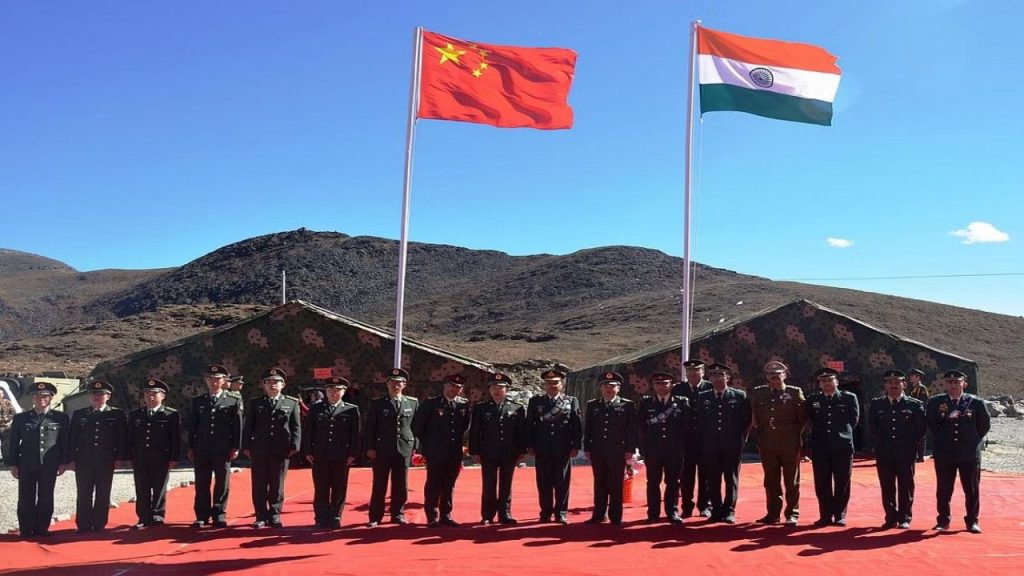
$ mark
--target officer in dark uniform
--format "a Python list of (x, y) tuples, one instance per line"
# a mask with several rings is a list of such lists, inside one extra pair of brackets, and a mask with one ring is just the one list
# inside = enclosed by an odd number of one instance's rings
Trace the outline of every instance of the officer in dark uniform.
[[(684, 442), (680, 484), (680, 490), (682, 498), (682, 517), (690, 517), (695, 510), (694, 491), (696, 483), (696, 508), (701, 517), (708, 517), (712, 514), (709, 487), (710, 480), (701, 469), (702, 452), (696, 428), (696, 419), (690, 417), (687, 421), (689, 427)], [(683, 363), (686, 380), (675, 385), (672, 389), (673, 396), (686, 397), (691, 408), (697, 405), (699, 394), (711, 389), (711, 383), (704, 378), (705, 366), (701, 360), (691, 359)]]
[(17, 513), (21, 538), (50, 536), (49, 528), (54, 509), (54, 488), (57, 476), (64, 474), (69, 440), (70, 420), (65, 413), (51, 409), (50, 405), (57, 390), (53, 383), (37, 382), (32, 385), (31, 395), (33, 408), (14, 416), (6, 449), (5, 463), (10, 469), (12, 476), (18, 480), (18, 498)]
[(809, 422), (811, 427), (811, 454), (816, 497), (819, 505), (819, 518), (814, 524), (818, 526), (836, 525), (845, 526), (847, 508), (849, 502), (854, 448), (853, 431), (860, 419), (860, 409), (857, 397), (853, 392), (838, 390), (838, 371), (830, 368), (821, 368), (814, 373), (820, 390), (809, 395), (806, 401)]
[[(427, 476), (424, 488), (424, 509), (429, 527), (436, 527), (442, 524), (449, 526), (458, 526), (457, 522), (452, 518), (454, 487), (462, 467), (464, 438), (470, 423), (471, 412), (468, 400), (460, 395), (465, 384), (465, 377), (454, 373), (446, 378), (442, 394), (429, 398), (419, 405), (412, 422), (412, 430), (419, 440), (420, 452), (426, 458)], [(437, 513), (440, 507), (440, 519)]]
[(123, 410), (107, 405), (114, 388), (106, 382), (96, 381), (88, 385), (90, 393), (90, 407), (75, 411), (72, 418), (70, 436), (70, 463), (74, 464), (77, 489), (76, 522), (79, 534), (92, 531), (101, 532), (106, 529), (110, 505), (110, 495), (115, 467), (127, 458), (128, 446), (127, 419)]
[(950, 502), (958, 473), (964, 493), (966, 508), (965, 524), (971, 533), (982, 533), (979, 524), (980, 501), (979, 497), (981, 452), (985, 438), (990, 428), (990, 418), (982, 400), (976, 396), (965, 393), (967, 383), (965, 374), (956, 370), (949, 370), (944, 375), (944, 383), (947, 393), (934, 396), (930, 399), (927, 408), (927, 421), (934, 438), (933, 458), (937, 482), (936, 498), (938, 515), (935, 530), (948, 530), (950, 520)]
[(599, 379), (601, 397), (588, 402), (586, 406), (585, 428), (583, 448), (592, 468), (594, 488), (594, 507), (592, 515), (586, 524), (601, 524), (607, 518), (615, 525), (622, 524), (623, 504), (623, 486), (626, 463), (634, 457), (636, 446), (636, 415), (634, 402), (618, 396), (623, 378), (619, 373), (607, 372)]
[[(229, 372), (223, 366), (214, 364), (207, 367), (203, 375), (209, 393), (192, 397), (188, 425), (189, 458), (193, 461), (195, 476), (195, 490), (194, 509), (196, 520), (191, 526), (198, 528), (208, 525), (212, 518), (214, 527), (227, 527), (226, 508), (230, 485), (230, 464), (238, 455), (242, 440), (242, 405), (238, 398), (222, 391)], [(214, 481), (211, 502), (210, 481)]]
[(541, 522), (553, 521), (563, 525), (568, 523), (567, 516), (571, 475), (571, 459), (576, 457), (582, 445), (582, 425), (579, 402), (576, 398), (564, 394), (565, 373), (551, 368), (541, 374), (547, 393), (532, 397), (528, 402), (527, 415), (527, 451), (535, 456), (536, 478), (540, 511), (539, 517)]
[(674, 375), (658, 371), (650, 377), (655, 394), (643, 397), (639, 403), (639, 449), (646, 465), (647, 477), (647, 522), (654, 522), (659, 519), (662, 500), (661, 484), (664, 480), (664, 510), (669, 521), (674, 524), (682, 524), (683, 520), (678, 513), (679, 478), (684, 456), (683, 450), (687, 435), (692, 429), (689, 423), (691, 417), (689, 401), (686, 396), (679, 396), (671, 394), (675, 381)]
[(496, 514), (502, 524), (512, 525), (518, 523), (511, 515), (511, 486), (515, 469), (527, 451), (526, 411), (523, 405), (507, 399), (507, 391), (510, 381), (508, 376), (502, 373), (493, 373), (488, 380), (490, 399), (476, 405), (473, 412), (469, 434), (469, 452), (482, 467), (482, 487), (481, 512), (482, 524), (487, 525), (493, 523)]
[(925, 436), (926, 425), (925, 404), (905, 394), (905, 375), (900, 371), (891, 369), (883, 373), (884, 396), (872, 399), (869, 407), (868, 420), (875, 443), (876, 470), (878, 475), (885, 520), (882, 529), (900, 528), (905, 530), (910, 527), (915, 488), (914, 478), (915, 454), (918, 441)]
[[(721, 521), (730, 524), (735, 524), (735, 509), (738, 498), (739, 474), (743, 446), (746, 441), (751, 421), (751, 408), (745, 392), (729, 386), (731, 370), (727, 365), (715, 363), (707, 367), (712, 388), (700, 393), (694, 410), (697, 423), (696, 428), (701, 449), (701, 467), (704, 471), (712, 506), (709, 522)], [(723, 479), (725, 488), (723, 498), (722, 485)]]
[(301, 446), (301, 425), (299, 399), (282, 394), (286, 374), (283, 369), (275, 367), (265, 371), (261, 377), (265, 396), (254, 399), (245, 417), (242, 439), (242, 451), (250, 458), (252, 479), (252, 498), (255, 514), (254, 528), (273, 527), (282, 528), (281, 515), (284, 499), (284, 486), (290, 457), (298, 452)]
[(390, 512), (392, 522), (403, 525), (408, 523), (403, 513), (408, 496), (407, 484), (408, 472), (416, 443), (411, 424), (419, 404), (416, 399), (402, 394), (409, 378), (409, 373), (399, 367), (389, 370), (387, 381), (388, 395), (371, 401), (367, 413), (365, 439), (368, 456), (372, 462), (373, 483), (369, 508), (369, 527), (375, 527), (382, 521), (385, 510), (385, 495), (387, 491), (389, 478), (391, 483)]
[(769, 384), (755, 388), (751, 395), (753, 423), (757, 430), (757, 440), (764, 477), (767, 514), (757, 521), (764, 524), (773, 524), (778, 522), (783, 511), (783, 491), (785, 494), (785, 522), (787, 526), (797, 526), (799, 515), (800, 478), (800, 455), (802, 434), (808, 420), (803, 392), (799, 387), (785, 384), (788, 368), (780, 361), (769, 361), (764, 367), (764, 373)]
[(346, 499), (349, 471), (358, 456), (358, 448), (360, 425), (360, 412), (358, 406), (344, 402), (342, 398), (349, 385), (348, 379), (333, 376), (325, 383), (326, 401), (313, 405), (307, 417), (308, 425), (307, 431), (302, 435), (303, 452), (307, 461), (311, 464), (314, 487), (314, 512), (316, 525), (321, 528), (339, 528)]
[[(922, 380), (925, 376), (924, 372), (916, 368), (911, 368), (906, 375), (906, 393), (911, 397), (921, 402), (923, 406), (927, 406), (929, 400), (930, 394), (928, 387), (924, 384)], [(924, 462), (926, 450), (927, 438), (927, 434), (921, 438), (917, 447), (916, 462)]]
[(132, 528), (137, 529), (164, 524), (166, 505), (165, 499), (170, 469), (174, 467), (180, 457), (181, 445), (180, 416), (178, 410), (162, 405), (169, 387), (159, 379), (148, 379), (143, 386), (145, 407), (132, 411), (129, 416), (129, 458), (132, 462), (138, 521)]

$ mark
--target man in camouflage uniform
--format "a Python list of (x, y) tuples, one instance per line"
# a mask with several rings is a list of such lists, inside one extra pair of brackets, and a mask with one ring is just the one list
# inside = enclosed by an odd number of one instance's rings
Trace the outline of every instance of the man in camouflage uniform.
[[(421, 454), (426, 458), (427, 476), (424, 488), (424, 509), (429, 527), (448, 526), (458, 526), (457, 522), (452, 518), (454, 487), (462, 467), (464, 438), (469, 426), (471, 413), (468, 400), (460, 395), (465, 383), (465, 377), (454, 373), (446, 378), (442, 394), (429, 398), (421, 403), (413, 418), (412, 428), (419, 441)], [(440, 519), (437, 513), (440, 507)]]
[[(757, 430), (757, 441), (763, 470), (767, 512), (758, 522), (766, 524), (776, 524), (784, 511), (786, 526), (794, 526), (798, 523), (799, 513), (800, 450), (802, 433), (808, 422), (804, 396), (801, 388), (785, 384), (788, 368), (780, 361), (769, 361), (763, 369), (769, 384), (755, 388), (752, 393), (753, 424)], [(783, 510), (783, 486), (785, 490), (785, 510)]]
[(601, 397), (588, 402), (586, 407), (585, 430), (583, 448), (592, 468), (594, 489), (594, 507), (591, 518), (584, 523), (590, 524), (600, 524), (607, 518), (615, 525), (622, 524), (625, 466), (634, 456), (636, 445), (636, 414), (633, 402), (618, 395), (623, 379), (619, 373), (607, 372), (599, 380)]
[(130, 413), (128, 426), (129, 440), (129, 458), (132, 462), (138, 521), (132, 528), (138, 530), (151, 526), (164, 524), (166, 505), (166, 493), (170, 469), (174, 467), (180, 457), (181, 439), (180, 416), (177, 410), (163, 405), (168, 389), (167, 384), (158, 379), (148, 379), (143, 386), (145, 406)]
[[(924, 372), (916, 368), (911, 368), (907, 374), (907, 394), (911, 397), (919, 401), (926, 407), (929, 401), (930, 393), (928, 388), (923, 382)], [(927, 441), (927, 433), (921, 439), (918, 444), (916, 454), (916, 462), (924, 462), (925, 458)]]
[(472, 415), (469, 436), (469, 452), (482, 469), (481, 519), (484, 525), (492, 524), (496, 514), (501, 523), (507, 525), (517, 524), (517, 520), (511, 515), (511, 488), (514, 472), (518, 463), (522, 460), (527, 450), (526, 411), (523, 405), (507, 399), (507, 391), (510, 381), (509, 377), (503, 373), (495, 373), (490, 376), (488, 383), (491, 398), (476, 405)]
[(254, 528), (273, 527), (282, 528), (281, 515), (284, 499), (284, 486), (289, 464), (289, 458), (298, 452), (301, 446), (301, 425), (299, 399), (285, 395), (281, 392), (285, 385), (285, 370), (275, 367), (264, 372), (262, 382), (265, 395), (254, 400), (245, 418), (242, 439), (242, 451), (250, 458), (252, 475), (252, 498), (255, 514)]
[[(227, 527), (226, 510), (230, 486), (230, 465), (241, 449), (243, 425), (241, 403), (238, 398), (224, 393), (223, 388), (228, 375), (227, 368), (214, 364), (207, 367), (204, 372), (204, 380), (209, 392), (191, 398), (188, 426), (189, 459), (193, 461), (195, 476), (194, 512), (197, 520), (191, 526), (199, 528), (209, 525), (212, 519), (214, 527), (220, 528)], [(211, 479), (214, 483), (211, 499)]]
[[(691, 428), (688, 423), (692, 416), (688, 398), (684, 396), (676, 396), (671, 393), (676, 378), (668, 373), (660, 372), (650, 375), (654, 395), (645, 396), (639, 401), (638, 420), (639, 425), (638, 442), (640, 453), (646, 465), (647, 479), (646, 491), (647, 501), (647, 522), (658, 521), (663, 500), (666, 517), (672, 524), (682, 524), (683, 520), (678, 513), (679, 478), (684, 456), (684, 443)], [(663, 481), (665, 486), (663, 498), (661, 486)]]
[(308, 429), (302, 436), (303, 452), (307, 461), (311, 464), (314, 487), (313, 509), (317, 528), (340, 528), (347, 492), (349, 471), (358, 456), (360, 421), (360, 412), (358, 406), (344, 402), (342, 398), (349, 384), (347, 379), (333, 376), (325, 383), (326, 401), (312, 406), (308, 416)]
[(883, 373), (883, 384), (885, 395), (872, 399), (869, 407), (868, 420), (875, 443), (874, 451), (885, 519), (882, 529), (897, 528), (910, 529), (915, 488), (914, 480), (915, 454), (918, 441), (925, 436), (926, 424), (925, 404), (904, 394), (905, 376), (901, 371), (890, 369)]
[(563, 393), (565, 377), (563, 372), (552, 369), (543, 372), (541, 376), (545, 384), (546, 393), (532, 397), (529, 401), (527, 411), (527, 451), (535, 456), (536, 478), (540, 511), (539, 516), (541, 522), (554, 521), (563, 525), (568, 523), (567, 516), (572, 465), (571, 460), (577, 456), (582, 444), (582, 425), (578, 399)]
[(711, 380), (711, 389), (701, 392), (694, 410), (703, 466), (712, 505), (709, 521), (735, 524), (735, 509), (738, 498), (739, 476), (743, 446), (746, 441), (751, 421), (751, 408), (745, 392), (729, 386), (732, 370), (724, 364), (714, 363), (707, 367)]
[(845, 527), (847, 509), (849, 501), (854, 450), (853, 430), (861, 419), (858, 399), (853, 392), (838, 390), (838, 371), (830, 368), (822, 368), (814, 373), (820, 389), (808, 396), (806, 403), (809, 421), (811, 425), (811, 437), (812, 461), (815, 491), (819, 507), (819, 519), (813, 523), (817, 526), (837, 525)]
[(74, 465), (77, 489), (76, 522), (78, 533), (105, 531), (108, 519), (114, 470), (128, 455), (127, 419), (123, 410), (109, 406), (108, 401), (114, 388), (106, 382), (96, 381), (88, 385), (90, 393), (90, 407), (75, 411), (72, 418), (70, 436), (69, 463)]
[(70, 420), (65, 413), (51, 409), (50, 405), (57, 390), (53, 384), (45, 382), (36, 382), (32, 388), (33, 409), (14, 415), (9, 442), (5, 451), (5, 463), (10, 469), (12, 476), (18, 480), (18, 497), (17, 514), (21, 538), (47, 537), (54, 507), (54, 490), (56, 478), (64, 473), (69, 444)]

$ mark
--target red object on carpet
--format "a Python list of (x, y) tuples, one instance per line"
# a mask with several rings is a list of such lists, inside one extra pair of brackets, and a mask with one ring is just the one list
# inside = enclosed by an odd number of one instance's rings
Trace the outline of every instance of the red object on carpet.
[(653, 573), (723, 574), (749, 576), (912, 574), (981, 574), (989, 576), (1024, 574), (1024, 476), (984, 472), (981, 480), (983, 535), (973, 535), (962, 530), (963, 498), (958, 489), (954, 497), (952, 531), (943, 534), (930, 530), (935, 520), (935, 481), (931, 461), (918, 465), (915, 517), (911, 530), (878, 530), (883, 518), (873, 461), (857, 461), (847, 527), (812, 528), (817, 512), (809, 463), (802, 466), (801, 525), (795, 528), (751, 523), (765, 512), (760, 465), (743, 464), (736, 525), (708, 524), (703, 518), (689, 518), (684, 526), (645, 523), (644, 477), (634, 483), (634, 503), (626, 507), (624, 526), (582, 524), (590, 515), (592, 493), (590, 467), (574, 467), (570, 500), (570, 525), (539, 524), (533, 468), (518, 469), (515, 479), (512, 513), (521, 521), (518, 526), (479, 526), (480, 469), (464, 469), (456, 489), (455, 519), (465, 524), (458, 528), (425, 528), (422, 510), (423, 469), (415, 469), (410, 476), (409, 526), (384, 525), (366, 529), (370, 469), (353, 470), (342, 530), (314, 530), (311, 504), (313, 489), (309, 469), (292, 470), (287, 478), (284, 528), (253, 530), (248, 471), (233, 475), (229, 508), (230, 528), (191, 530), (192, 488), (179, 488), (169, 492), (167, 526), (134, 532), (126, 528), (136, 521), (131, 504), (112, 511), (109, 532), (82, 537), (75, 535), (73, 522), (59, 523), (52, 538), (23, 541), (12, 535), (1, 536), (0, 574), (38, 575), (261, 574), (473, 574), (566, 574), (635, 575)]

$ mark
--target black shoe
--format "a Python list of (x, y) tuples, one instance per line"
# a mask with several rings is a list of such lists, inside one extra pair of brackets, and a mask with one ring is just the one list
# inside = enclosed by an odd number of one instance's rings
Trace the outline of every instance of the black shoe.
[(461, 525), (450, 517), (443, 517), (440, 521), (441, 525), (452, 527), (458, 527)]
[(252, 524), (252, 527), (256, 529), (261, 529), (266, 527), (267, 523), (266, 522), (262, 520), (258, 520)]
[(217, 520), (213, 522), (213, 527), (216, 528), (227, 528), (229, 523), (225, 520)]
[(338, 520), (332, 520), (324, 527), (331, 529), (340, 529), (341, 527), (341, 523), (340, 519)]
[(897, 527), (901, 529), (909, 529), (910, 527), (910, 522), (908, 521), (903, 521), (899, 523), (898, 522)]
[(77, 529), (76, 530), (76, 534), (81, 535), (91, 532), (91, 530), (84, 528), (79, 528)]
[(511, 517), (505, 517), (500, 519), (500, 523), (504, 525), (514, 525), (518, 524), (518, 522), (515, 518)]
[(844, 518), (836, 518), (833, 523), (834, 525), (843, 527), (847, 526), (847, 520)]
[(659, 522), (660, 518), (656, 517), (648, 516), (646, 519), (646, 523), (649, 524), (653, 524)]
[(379, 521), (374, 520), (370, 520), (367, 524), (366, 526), (369, 528), (373, 528), (379, 526)]
[(755, 521), (758, 523), (765, 524), (775, 524), (779, 523), (780, 519), (778, 516), (773, 516), (767, 515)]
[(567, 525), (568, 523), (567, 517), (564, 515), (559, 515), (555, 518), (555, 522), (562, 525)]
[(39, 538), (47, 538), (52, 536), (53, 535), (48, 529), (44, 531), (34, 533), (34, 537)]
[(621, 519), (613, 519), (609, 522), (613, 525), (621, 526), (623, 523)]
[(268, 524), (273, 528), (283, 528), (283, 523), (280, 521), (272, 521)]
[(704, 509), (702, 510), (701, 510), (699, 515), (702, 517), (709, 518), (713, 515), (711, 509)]
[(140, 522), (130, 526), (131, 531), (132, 530), (144, 530), (147, 526), (148, 525), (142, 522)]
[(823, 518), (819, 518), (819, 519), (813, 522), (813, 526), (818, 527), (823, 527), (832, 524), (832, 521), (828, 519)]
[(540, 523), (550, 523), (552, 519), (553, 518), (549, 515), (541, 515), (538, 519)]
[(945, 531), (949, 529), (949, 524), (947, 523), (937, 523), (933, 528), (933, 530), (938, 531)]
[(722, 518), (721, 517), (721, 521), (727, 524), (735, 524), (736, 520), (734, 516), (732, 515), (728, 515)]
[(586, 524), (595, 525), (600, 524), (604, 522), (604, 518), (596, 517), (592, 517), (582, 523)]
[(485, 526), (493, 524), (495, 522), (491, 519), (481, 519), (481, 520), (480, 524)]
[(967, 530), (971, 533), (976, 534), (980, 534), (983, 532), (982, 531), (978, 523), (975, 522), (967, 525)]
[(790, 527), (798, 525), (798, 521), (797, 517), (793, 516), (791, 516), (786, 518), (785, 525)]
[(190, 527), (195, 528), (202, 528), (206, 526), (207, 522), (208, 521), (202, 520), (196, 520), (190, 524)]
[(408, 525), (409, 523), (404, 516), (394, 516), (396, 517), (392, 517), (391, 522), (400, 525)]
[(683, 518), (677, 515), (671, 515), (667, 518), (671, 524), (678, 525), (682, 525), (684, 522)]
[(31, 538), (36, 536), (36, 533), (32, 531), (19, 531), (19, 535), (22, 539), (26, 539)]
[(685, 518), (690, 517), (691, 517), (693, 513), (693, 509), (694, 508), (685, 506), (682, 508), (682, 512), (681, 516)]
[(436, 519), (432, 519), (427, 522), (426, 526), (429, 528), (436, 528), (440, 526), (440, 522)]

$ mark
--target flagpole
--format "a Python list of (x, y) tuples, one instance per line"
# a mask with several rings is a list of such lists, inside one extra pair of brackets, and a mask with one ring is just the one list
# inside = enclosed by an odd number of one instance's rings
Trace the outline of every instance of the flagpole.
[(685, 380), (685, 371), (682, 363), (688, 361), (691, 334), (692, 280), (690, 248), (692, 161), (692, 144), (694, 105), (694, 72), (696, 64), (696, 53), (697, 33), (701, 20), (696, 20), (691, 23), (690, 38), (690, 56), (689, 60), (687, 114), (686, 122), (685, 163), (684, 224), (684, 238), (683, 251), (684, 271), (683, 275), (684, 283), (682, 290), (682, 323), (680, 381)]
[(414, 34), (414, 52), (408, 114), (404, 175), (404, 185), (402, 207), (396, 304), (395, 343), (393, 368), (401, 368), (402, 362), (402, 351), (404, 296), (407, 258), (408, 238), (408, 222), (409, 218), (413, 159), (413, 151), (419, 95), (422, 49), (422, 27), (416, 27)]

